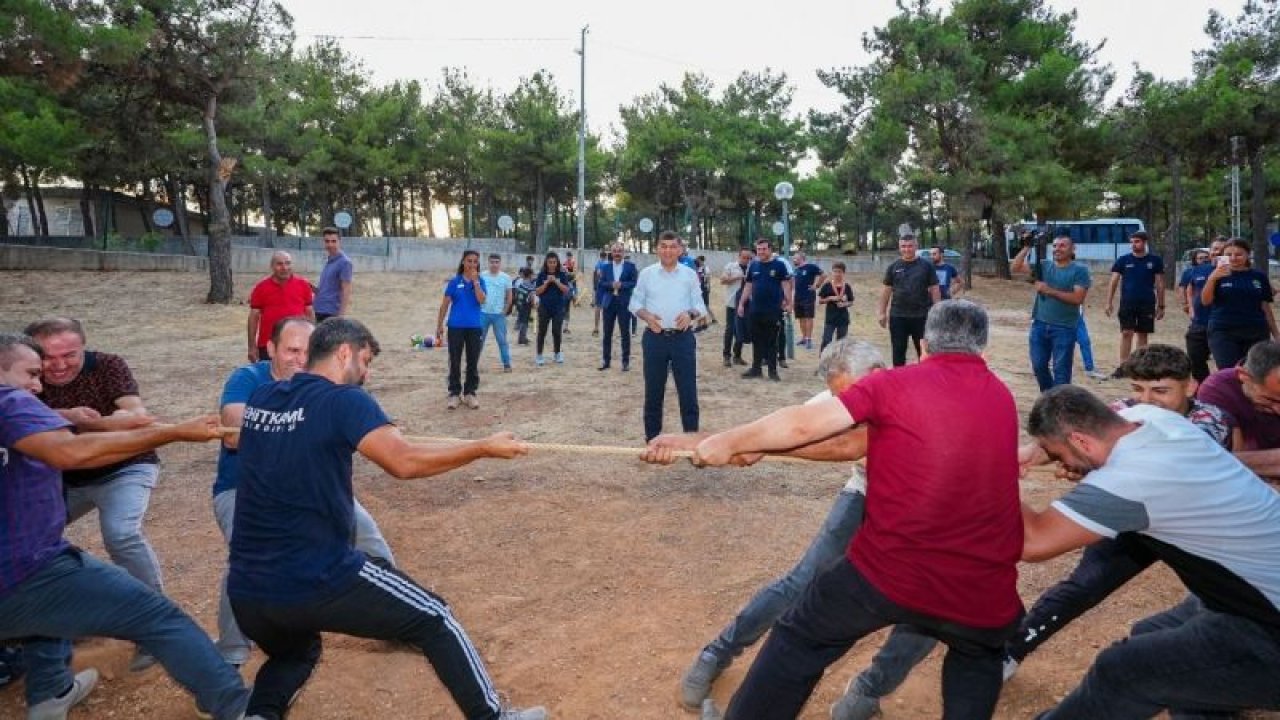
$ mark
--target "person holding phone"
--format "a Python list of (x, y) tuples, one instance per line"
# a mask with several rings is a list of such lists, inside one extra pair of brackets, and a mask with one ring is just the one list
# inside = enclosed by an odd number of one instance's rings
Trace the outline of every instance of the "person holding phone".
[(1232, 238), (1227, 244), (1213, 271), (1208, 275), (1201, 293), (1202, 304), (1208, 311), (1208, 339), (1210, 351), (1218, 368), (1223, 369), (1235, 366), (1243, 359), (1253, 345), (1259, 342), (1280, 337), (1271, 305), (1274, 298), (1268, 275), (1250, 267), (1250, 246), (1244, 239)]
[(820, 348), (821, 353), (834, 339), (845, 339), (850, 322), (849, 308), (854, 300), (854, 292), (852, 286), (845, 279), (846, 265), (842, 262), (835, 262), (832, 266), (831, 279), (824, 283), (818, 291), (818, 303), (825, 306), (823, 336)]
[(569, 273), (562, 269), (558, 253), (548, 252), (544, 259), (542, 267), (535, 280), (535, 293), (538, 298), (538, 326), (536, 338), (536, 365), (541, 366), (545, 365), (544, 350), (547, 331), (551, 331), (553, 343), (554, 361), (560, 365), (565, 361), (561, 349), (563, 325), (566, 318), (570, 293), (571, 279)]

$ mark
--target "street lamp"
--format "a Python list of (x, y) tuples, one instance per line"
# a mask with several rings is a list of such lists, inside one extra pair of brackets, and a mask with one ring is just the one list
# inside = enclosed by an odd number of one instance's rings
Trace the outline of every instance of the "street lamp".
[[(783, 257), (789, 257), (791, 253), (791, 244), (789, 228), (789, 211), (788, 202), (794, 195), (794, 187), (790, 182), (782, 181), (775, 185), (774, 195), (782, 204), (783, 248)], [(784, 316), (785, 344), (785, 354), (787, 358), (794, 359), (794, 327), (789, 314)]]
[(789, 256), (791, 252), (791, 242), (789, 230), (789, 210), (788, 201), (794, 197), (794, 187), (790, 182), (782, 181), (775, 185), (774, 192), (775, 197), (782, 202), (783, 243), (784, 241), (783, 250), (784, 256)]

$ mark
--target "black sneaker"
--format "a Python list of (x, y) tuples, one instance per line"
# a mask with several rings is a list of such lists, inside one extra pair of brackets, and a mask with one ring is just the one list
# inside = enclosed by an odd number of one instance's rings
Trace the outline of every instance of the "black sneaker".
[(784, 368), (784, 369), (789, 368), (789, 366), (786, 360), (781, 358), (778, 361), (778, 366)]
[(769, 380), (774, 381), (781, 381), (779, 374), (775, 372), (771, 372), (768, 376)]
[(736, 356), (732, 359), (734, 364), (740, 366), (747, 366), (748, 364), (741, 356)]
[(731, 368), (733, 365), (731, 358), (727, 357), (723, 359), (723, 366), (726, 368)]
[(761, 369), (757, 368), (753, 368), (741, 374), (743, 378), (758, 378), (763, 376)]

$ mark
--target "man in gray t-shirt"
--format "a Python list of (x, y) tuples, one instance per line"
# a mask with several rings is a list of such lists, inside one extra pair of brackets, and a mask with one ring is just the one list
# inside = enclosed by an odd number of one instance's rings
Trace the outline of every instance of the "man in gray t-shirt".
[(881, 295), (879, 299), (879, 325), (890, 330), (893, 367), (905, 366), (907, 343), (909, 339), (913, 342), (918, 358), (922, 355), (920, 342), (923, 336), (926, 317), (932, 305), (940, 301), (941, 297), (936, 273), (931, 263), (918, 255), (918, 246), (915, 235), (902, 235), (899, 244), (900, 258), (889, 265), (885, 273)]
[(1032, 310), (1032, 324), (1029, 337), (1030, 361), (1041, 392), (1057, 385), (1070, 384), (1077, 328), (1080, 318), (1080, 306), (1084, 303), (1091, 281), (1087, 268), (1072, 261), (1074, 246), (1069, 236), (1061, 236), (1054, 239), (1052, 249), (1052, 260), (1038, 259), (1034, 271), (1028, 261), (1031, 245), (1023, 248), (1012, 261), (1011, 270), (1015, 273), (1034, 273), (1036, 293)]
[(1111, 537), (1124, 542), (1135, 571), (1160, 561), (1169, 566), (1195, 596), (1175, 609), (1138, 622), (1130, 637), (1101, 652), (1081, 685), (1041, 718), (1149, 718), (1166, 709), (1173, 718), (1209, 711), (1221, 713), (1247, 709), (1280, 709), (1280, 690), (1276, 668), (1280, 661), (1280, 526), (1280, 497), (1220, 444), (1182, 416), (1148, 404), (1115, 412), (1084, 388), (1062, 387), (1045, 392), (1031, 409), (1027, 429), (1038, 445), (1035, 451), (1019, 452), (1024, 466), (1055, 459), (1087, 474), (1075, 488), (1040, 513), (1024, 505), (1024, 561), (1039, 562)]

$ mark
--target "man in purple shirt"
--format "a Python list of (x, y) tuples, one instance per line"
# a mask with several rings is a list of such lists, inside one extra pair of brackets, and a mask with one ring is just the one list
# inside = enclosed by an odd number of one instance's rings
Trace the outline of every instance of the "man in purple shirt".
[(337, 228), (327, 227), (322, 232), (324, 245), (328, 259), (321, 273), (316, 290), (313, 306), (317, 323), (334, 316), (345, 316), (349, 313), (353, 272), (353, 265), (350, 259), (341, 249), (340, 234)]
[(1211, 375), (1201, 385), (1196, 397), (1203, 402), (1218, 406), (1237, 420), (1237, 436), (1232, 446), (1238, 459), (1262, 478), (1273, 479), (1280, 478), (1280, 342), (1265, 341), (1256, 344), (1250, 349), (1242, 365), (1221, 370)]
[(0, 507), (7, 509), (0, 517), (0, 642), (21, 640), (28, 669), (25, 689), (29, 720), (65, 719), (68, 709), (83, 700), (95, 685), (99, 674), (93, 668), (71, 675), (71, 637), (104, 636), (133, 641), (159, 660), (175, 680), (195, 696), (198, 709), (219, 720), (241, 718), (249, 695), (239, 674), (223, 660), (205, 633), (172, 602), (119, 568), (100, 561), (68, 543), (62, 536), (66, 515), (60, 471), (106, 465), (176, 441), (207, 441), (217, 437), (217, 417), (203, 417), (175, 425), (153, 425), (132, 430), (72, 434), (70, 423), (31, 395), (40, 389), (41, 348), (28, 336), (0, 333)]

